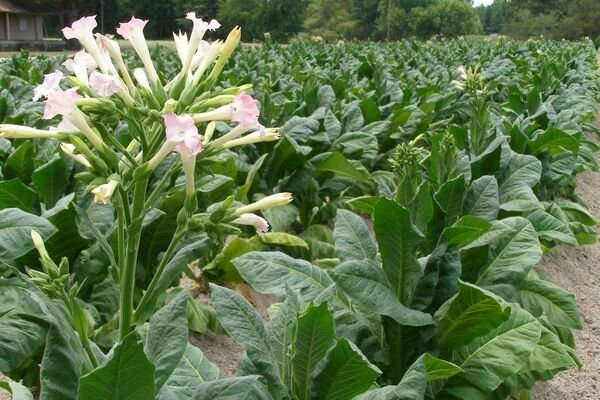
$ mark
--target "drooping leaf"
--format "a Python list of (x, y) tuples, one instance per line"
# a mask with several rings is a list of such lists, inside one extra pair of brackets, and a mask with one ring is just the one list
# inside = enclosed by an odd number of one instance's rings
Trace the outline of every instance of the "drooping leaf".
[(347, 210), (339, 209), (337, 213), (334, 231), (334, 235), (336, 250), (336, 255), (343, 261), (350, 260), (375, 259), (377, 255), (377, 249), (376, 244), (371, 235), (364, 221), (357, 215)]
[(333, 270), (331, 274), (336, 283), (360, 308), (366, 312), (386, 315), (392, 318), (400, 324), (410, 326), (423, 326), (433, 323), (431, 315), (407, 307), (399, 302), (393, 290), (389, 285), (381, 268), (376, 262), (368, 260), (348, 261), (341, 264)]
[(437, 324), (437, 330), (436, 334), (439, 345), (443, 348), (452, 350), (468, 344), (477, 338), (487, 334), (508, 319), (511, 310), (502, 304), (491, 294), (474, 285), (466, 283), (460, 283), (460, 292), (439, 308), (436, 314)]
[(259, 377), (255, 376), (245, 376), (241, 377), (235, 377), (215, 380), (201, 384), (197, 389), (191, 400), (267, 400), (272, 400), (272, 398), (265, 389), (263, 384), (259, 381)]
[(463, 207), (463, 213), (466, 215), (471, 215), (483, 218), (490, 221), (495, 220), (498, 214), (499, 208), (500, 207), (499, 203), (498, 184), (496, 180), (493, 176), (482, 176), (472, 182), (466, 194)]
[(133, 332), (124, 338), (122, 342), (118, 343), (109, 357), (95, 370), (81, 377), (79, 384), (78, 400), (104, 400), (108, 399), (119, 400), (144, 400), (153, 399), (155, 395), (155, 369), (153, 364), (149, 361), (144, 352), (142, 343), (138, 341), (137, 333)]
[(316, 398), (327, 400), (341, 400), (352, 398), (357, 395), (361, 394), (371, 387), (375, 380), (381, 373), (379, 369), (371, 363), (353, 343), (344, 338), (340, 338), (332, 349), (326, 355), (324, 364), (320, 372), (314, 379), (314, 394)]
[(37, 200), (37, 196), (35, 192), (22, 183), (18, 178), (8, 180), (0, 181), (0, 209), (11, 208), (18, 208), (29, 213), (34, 212), (34, 206)]
[(37, 191), (45, 203), (46, 207), (49, 208), (53, 207), (58, 200), (63, 196), (68, 185), (67, 174), (67, 169), (62, 158), (58, 157), (45, 164), (35, 169), (31, 176), (32, 181)]
[(536, 158), (532, 156), (513, 153), (508, 165), (498, 178), (499, 188), (499, 197), (501, 209), (508, 211), (526, 211), (538, 208), (541, 208), (541, 204), (531, 189), (540, 179), (542, 169), (541, 162)]
[(0, 259), (12, 261), (28, 252), (35, 247), (31, 238), (31, 231), (36, 230), (42, 237), (45, 241), (58, 230), (53, 225), (44, 218), (31, 214), (25, 212), (17, 208), (0, 209)]
[(186, 348), (188, 341), (188, 328), (186, 314), (186, 310), (188, 295), (185, 289), (174, 299), (158, 311), (151, 317), (144, 345), (144, 350), (149, 361), (153, 363), (155, 367), (155, 392), (158, 393), (180, 361)]
[(284, 295), (287, 287), (294, 291), (298, 291), (309, 300), (313, 298), (333, 283), (324, 270), (303, 260), (293, 258), (280, 252), (250, 252), (234, 260), (234, 264), (244, 279), (256, 290), (262, 293)]

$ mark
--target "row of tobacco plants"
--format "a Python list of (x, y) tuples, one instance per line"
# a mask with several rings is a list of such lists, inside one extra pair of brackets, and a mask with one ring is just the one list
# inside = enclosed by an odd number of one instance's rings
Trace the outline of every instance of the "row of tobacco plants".
[[(592, 43), (487, 41), (317, 44), (236, 48), (241, 33), (235, 28), (225, 41), (204, 41), (219, 24), (189, 14), (191, 33), (174, 35), (176, 52), (148, 49), (143, 35), (144, 21), (133, 18), (116, 30), (136, 51), (124, 54), (112, 38), (94, 34), (95, 18), (85, 17), (63, 31), (67, 39), (78, 39), (84, 50), (71, 58), (15, 56), (0, 63), (0, 338), (0, 372), (8, 378), (0, 384), (16, 399), (164, 399), (483, 399), (528, 398), (535, 381), (551, 379), (558, 372), (579, 366), (572, 331), (582, 327), (574, 297), (536, 268), (541, 256), (559, 245), (576, 246), (595, 242), (595, 221), (575, 192), (577, 173), (597, 170), (594, 154), (599, 133), (594, 122), (598, 84)], [(236, 377), (225, 377), (188, 339), (188, 330), (226, 332), (245, 349)], [(259, 292), (278, 296), (266, 322), (240, 293), (227, 288), (243, 280)], [(209, 290), (213, 307), (198, 304), (177, 282), (184, 273)]]

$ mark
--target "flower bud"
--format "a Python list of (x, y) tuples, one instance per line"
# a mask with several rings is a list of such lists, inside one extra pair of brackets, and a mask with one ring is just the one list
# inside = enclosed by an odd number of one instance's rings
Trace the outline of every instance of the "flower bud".
[(293, 199), (292, 194), (287, 192), (282, 192), (284, 193), (279, 193), (268, 196), (258, 201), (245, 206), (240, 207), (234, 211), (234, 215), (239, 216), (246, 213), (250, 213), (258, 210), (271, 208), (283, 206), (289, 204)]

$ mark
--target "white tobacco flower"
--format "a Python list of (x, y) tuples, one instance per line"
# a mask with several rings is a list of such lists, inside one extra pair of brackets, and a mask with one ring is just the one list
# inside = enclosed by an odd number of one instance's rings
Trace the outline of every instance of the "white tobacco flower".
[(96, 34), (96, 39), (102, 49), (105, 49), (113, 60), (115, 61), (120, 72), (131, 95), (135, 95), (136, 90), (128, 70), (125, 65), (119, 45), (116, 41), (105, 36), (100, 34)]
[(262, 234), (268, 232), (269, 226), (267, 220), (255, 214), (249, 213), (245, 213), (240, 215), (237, 219), (233, 220), (232, 223), (241, 225), (245, 225), (254, 226), (257, 234)]
[(246, 213), (250, 213), (258, 210), (271, 208), (283, 206), (289, 204), (293, 199), (292, 194), (287, 192), (283, 192), (264, 197), (258, 201), (245, 206), (243, 206), (235, 210), (234, 214), (239, 216)]
[(118, 181), (114, 180), (109, 180), (109, 182), (98, 186), (92, 190), (92, 194), (94, 194), (94, 202), (104, 204), (108, 204), (113, 194), (119, 183)]
[(74, 153), (75, 149), (75, 146), (71, 144), (67, 143), (61, 143), (60, 146), (62, 150), (67, 156), (71, 158), (75, 161), (83, 165), (87, 168), (91, 168), (92, 167), (89, 161), (81, 154), (76, 154)]
[(187, 55), (189, 48), (187, 33), (182, 34), (180, 30), (179, 34), (173, 33), (174, 42), (177, 53), (182, 63), (184, 62), (187, 57)]
[(150, 54), (148, 46), (144, 36), (143, 30), (148, 21), (139, 19), (132, 16), (131, 20), (129, 22), (121, 23), (116, 32), (125, 39), (129, 40), (132, 46), (140, 58), (151, 82), (158, 82), (159, 78), (150, 56)]
[(197, 18), (194, 12), (190, 12), (185, 17), (193, 22), (193, 28), (185, 54), (185, 58), (182, 59), (182, 74), (185, 76), (189, 70), (192, 60), (194, 54), (198, 48), (201, 40), (207, 30), (217, 30), (221, 25), (214, 19), (209, 22), (204, 22), (201, 18)]
[(135, 68), (133, 72), (134, 77), (139, 85), (149, 91), (151, 91), (150, 84), (148, 80), (147, 76), (143, 68)]

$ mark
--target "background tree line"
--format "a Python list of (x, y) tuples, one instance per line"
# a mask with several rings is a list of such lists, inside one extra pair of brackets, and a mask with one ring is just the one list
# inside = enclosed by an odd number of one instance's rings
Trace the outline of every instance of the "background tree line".
[(169, 38), (172, 32), (181, 29), (189, 29), (189, 23), (184, 17), (187, 11), (194, 11), (205, 18), (217, 18), (225, 27), (219, 33), (224, 36), (235, 24), (243, 26), (243, 41), (263, 41), (267, 31), (272, 40), (285, 42), (298, 35), (317, 36), (329, 41), (340, 40), (395, 40), (409, 37), (426, 38), (435, 35), (454, 36), (485, 33), (502, 33), (520, 37), (537, 36), (542, 34), (546, 37), (575, 39), (585, 35), (596, 38), (600, 33), (600, 0), (497, 0), (490, 6), (472, 8), (472, 0), (161, 0), (12, 0), (26, 6), (37, 5), (59, 11), (56, 16), (46, 18), (45, 27), (48, 35), (59, 36), (59, 29), (82, 15), (97, 13), (100, 31), (113, 32), (118, 23), (127, 19), (132, 15), (151, 20), (146, 29), (147, 37), (154, 39)]

